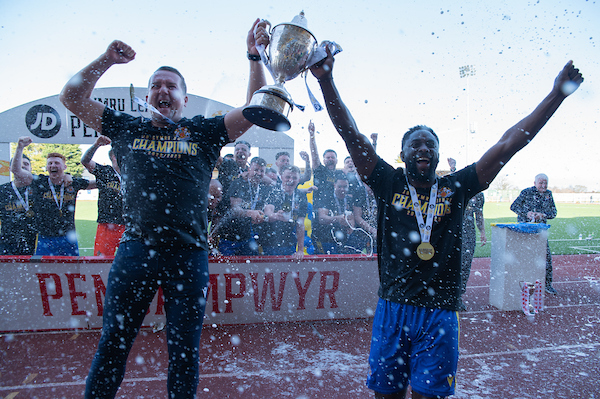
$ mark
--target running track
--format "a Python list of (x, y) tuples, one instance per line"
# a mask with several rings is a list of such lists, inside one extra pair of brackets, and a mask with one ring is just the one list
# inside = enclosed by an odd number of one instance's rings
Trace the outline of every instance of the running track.
[[(490, 258), (475, 259), (465, 299), (469, 310), (461, 313), (461, 355), (458, 369), (456, 398), (600, 398), (600, 262), (595, 255), (553, 256), (555, 288), (560, 292), (558, 296), (546, 296), (544, 312), (530, 319), (519, 312), (500, 311), (488, 305)], [(204, 328), (200, 355), (202, 360), (198, 398), (359, 398), (372, 397), (372, 393), (364, 386), (370, 335), (370, 319), (357, 320), (229, 326), (208, 326)], [(28, 333), (0, 336), (0, 398), (81, 398), (87, 373), (100, 333), (92, 332)], [(127, 373), (117, 398), (166, 398), (166, 348), (164, 332), (145, 330), (139, 336), (130, 355)]]

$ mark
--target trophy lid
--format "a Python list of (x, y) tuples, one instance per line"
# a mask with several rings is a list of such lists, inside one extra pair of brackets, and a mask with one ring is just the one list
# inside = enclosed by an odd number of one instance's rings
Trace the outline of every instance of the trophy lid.
[(311, 31), (307, 28), (307, 20), (305, 16), (304, 11), (301, 11), (300, 13), (293, 18), (291, 22), (279, 23), (281, 24), (276, 25), (273, 29), (278, 26), (283, 25), (290, 25), (298, 27), (304, 29), (314, 37), (314, 36)]
[(307, 29), (307, 21), (305, 17), (304, 11), (301, 11), (299, 15), (295, 16), (292, 20), (292, 24), (294, 24), (302, 27), (305, 29)]

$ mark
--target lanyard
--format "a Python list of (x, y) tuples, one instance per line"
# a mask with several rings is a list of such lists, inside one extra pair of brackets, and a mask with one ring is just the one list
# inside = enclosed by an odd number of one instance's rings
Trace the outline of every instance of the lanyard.
[(254, 197), (254, 199), (252, 199), (253, 195), (252, 184), (251, 182), (249, 186), (250, 188), (251, 207), (252, 211), (253, 209), (254, 211), (257, 204), (259, 196), (260, 188), (260, 183), (258, 184), (256, 194)]
[(29, 195), (29, 188), (28, 186), (25, 190), (25, 198), (24, 200), (22, 196), (15, 184), (12, 180), (11, 184), (14, 191), (17, 197), (25, 210), (26, 211), (30, 210), (29, 209), (29, 201), (28, 199)]
[[(293, 215), (295, 203), (295, 199), (296, 189), (294, 189), (294, 191), (292, 194), (290, 212), (290, 221), (293, 221)], [(285, 193), (286, 196), (289, 196), (287, 195), (289, 194)]]
[(122, 177), (120, 173), (116, 171), (116, 168), (115, 170), (113, 166), (113, 169), (115, 173), (119, 180), (120, 184), (122, 184)]
[(62, 211), (62, 207), (64, 198), (64, 181), (62, 182), (60, 192), (60, 203), (58, 198), (57, 197), (56, 192), (54, 186), (51, 181), (50, 177), (48, 177), (48, 181), (54, 200), (58, 207), (58, 209)]
[(346, 196), (344, 196), (344, 205), (343, 209), (342, 209), (338, 198), (334, 195), (334, 199), (335, 198), (338, 210), (338, 215), (343, 215), (347, 209), (347, 205)]
[(125, 192), (125, 188), (122, 181), (122, 177), (120, 173), (116, 171), (116, 170), (113, 166), (113, 171), (114, 171), (119, 180), (119, 189), (120, 187), (119, 194), (122, 196), (124, 196)]
[(427, 212), (427, 220), (424, 222), (421, 210), (421, 205), (414, 187), (408, 182), (408, 178), (405, 176), (410, 193), (413, 206), (421, 237), (421, 242), (425, 243), (429, 243), (433, 224), (434, 214), (437, 196), (438, 182), (437, 180), (431, 188)]

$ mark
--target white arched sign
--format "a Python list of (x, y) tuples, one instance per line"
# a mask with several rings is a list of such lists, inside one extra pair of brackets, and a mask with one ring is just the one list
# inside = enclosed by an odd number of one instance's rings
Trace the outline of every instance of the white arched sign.
[[(16, 142), (20, 136), (30, 136), (35, 143), (89, 144), (93, 144), (99, 134), (86, 125), (76, 116), (63, 106), (56, 95), (30, 102), (0, 113), (0, 184), (8, 182), (10, 178), (9, 165), (11, 155), (10, 142)], [(243, 135), (243, 139), (260, 148), (260, 152), (252, 155), (258, 155), (266, 159), (269, 164), (273, 161), (276, 153), (283, 150), (290, 152), (293, 162), (294, 140), (284, 133), (269, 131), (255, 126)], [(141, 115), (145, 117), (150, 117), (149, 111), (136, 103), (130, 98), (130, 87), (115, 87), (113, 88), (98, 88), (93, 91), (92, 97), (109, 107), (136, 116)], [(234, 107), (204, 97), (188, 94), (188, 103), (184, 111), (184, 116), (190, 118), (197, 115), (203, 115), (209, 117), (225, 114)], [(138, 97), (145, 99), (147, 88), (134, 88)]]

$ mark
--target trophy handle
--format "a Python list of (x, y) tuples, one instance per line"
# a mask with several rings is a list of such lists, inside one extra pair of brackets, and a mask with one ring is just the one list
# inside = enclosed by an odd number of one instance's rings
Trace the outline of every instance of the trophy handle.
[(266, 23), (269, 27), (269, 29), (267, 30), (270, 36), (272, 33), (272, 24), (267, 20), (263, 19), (262, 21)]
[[(269, 67), (269, 61), (270, 61), (266, 52), (265, 53), (266, 46), (264, 45), (256, 45), (256, 48), (259, 53), (260, 56), (262, 61), (265, 66)], [(271, 23), (267, 20), (262, 19), (261, 22), (265, 22), (268, 26), (268, 27), (267, 31), (270, 37), (272, 36), (272, 27)], [(256, 34), (256, 31), (258, 27), (258, 23), (254, 29), (254, 34)]]

